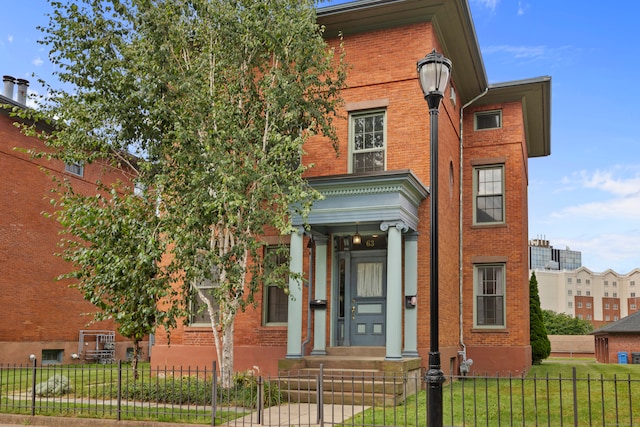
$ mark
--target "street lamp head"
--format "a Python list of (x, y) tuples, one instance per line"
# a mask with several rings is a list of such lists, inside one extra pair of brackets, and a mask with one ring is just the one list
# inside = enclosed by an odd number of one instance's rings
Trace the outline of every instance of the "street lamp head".
[(436, 95), (441, 99), (449, 80), (452, 62), (434, 49), (433, 51), (417, 62), (417, 70), (421, 87), (426, 100), (431, 95)]

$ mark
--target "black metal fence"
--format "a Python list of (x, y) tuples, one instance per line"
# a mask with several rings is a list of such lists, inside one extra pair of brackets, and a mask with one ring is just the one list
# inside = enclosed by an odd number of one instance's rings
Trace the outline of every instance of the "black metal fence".
[[(37, 366), (0, 366), (0, 412), (15, 414), (107, 418), (119, 420), (147, 420), (215, 425), (250, 426), (254, 425), (277, 426), (341, 425), (348, 426), (425, 426), (427, 416), (427, 398), (422, 379), (418, 375), (390, 376), (375, 374), (357, 374), (326, 370), (293, 373), (276, 377), (263, 377), (247, 372), (226, 376), (217, 371), (214, 363), (210, 369), (151, 369), (145, 364), (135, 375), (129, 365), (121, 363), (111, 365)], [(452, 426), (640, 426), (640, 370), (637, 378), (581, 375), (573, 368), (571, 376), (543, 377), (449, 377), (443, 389), (444, 425)]]

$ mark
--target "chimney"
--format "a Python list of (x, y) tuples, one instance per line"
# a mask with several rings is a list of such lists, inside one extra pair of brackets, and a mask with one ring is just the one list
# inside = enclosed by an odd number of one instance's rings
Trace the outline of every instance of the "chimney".
[(16, 79), (18, 87), (17, 97), (16, 101), (22, 105), (26, 105), (27, 95), (27, 89), (29, 85), (29, 81), (24, 79)]
[(4, 86), (3, 95), (8, 98), (12, 100), (13, 100), (13, 94), (14, 90), (15, 78), (11, 76), (5, 75), (3, 77)]

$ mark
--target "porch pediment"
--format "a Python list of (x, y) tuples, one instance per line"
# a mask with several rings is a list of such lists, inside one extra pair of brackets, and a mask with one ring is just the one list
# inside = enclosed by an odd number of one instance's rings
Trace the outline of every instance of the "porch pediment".
[[(402, 170), (363, 175), (339, 175), (308, 178), (309, 185), (321, 193), (324, 198), (315, 202), (308, 217), (308, 223), (312, 226), (317, 225), (332, 226), (358, 222), (402, 220), (412, 229), (417, 229), (418, 219), (418, 211), (420, 204), (428, 195), (429, 191), (410, 170)], [(300, 217), (294, 218), (294, 224), (302, 222)]]

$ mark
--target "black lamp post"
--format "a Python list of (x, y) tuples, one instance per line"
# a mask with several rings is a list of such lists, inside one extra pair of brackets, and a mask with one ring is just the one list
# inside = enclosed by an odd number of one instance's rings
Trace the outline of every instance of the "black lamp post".
[(431, 238), (430, 251), (430, 340), (429, 367), (425, 377), (428, 389), (428, 400), (427, 427), (443, 427), (443, 409), (442, 386), (445, 380), (441, 365), (439, 346), (439, 336), (438, 323), (439, 319), (438, 306), (438, 149), (438, 116), (440, 103), (443, 97), (443, 93), (448, 83), (451, 67), (451, 61), (434, 50), (417, 62), (417, 70), (424, 97), (428, 104), (430, 120), (430, 214), (431, 218), (430, 227)]

